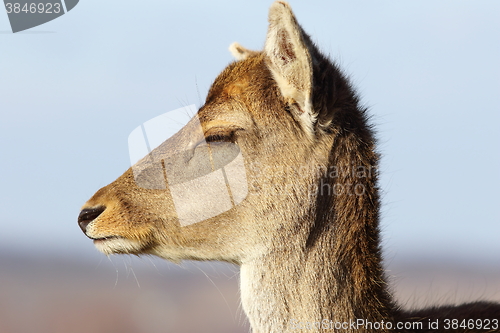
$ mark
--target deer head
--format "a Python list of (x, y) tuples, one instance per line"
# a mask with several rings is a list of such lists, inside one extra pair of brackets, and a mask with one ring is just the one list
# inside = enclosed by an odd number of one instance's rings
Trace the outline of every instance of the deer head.
[[(183, 259), (214, 259), (240, 263), (257, 251), (263, 251), (271, 235), (286, 229), (300, 229), (315, 202), (311, 191), (319, 178), (318, 171), (327, 169), (335, 130), (332, 124), (335, 104), (353, 96), (334, 95), (330, 92), (344, 83), (332, 73), (334, 69), (320, 54), (296, 21), (288, 5), (279, 1), (271, 7), (269, 18), (270, 24), (264, 52), (249, 51), (235, 43), (230, 48), (239, 60), (231, 64), (218, 76), (210, 89), (204, 104), (190, 123), (111, 184), (99, 190), (84, 206), (79, 218), (79, 224), (87, 236), (93, 239), (97, 248), (107, 254), (115, 253), (152, 254), (175, 261)], [(172, 178), (192, 180), (203, 173), (211, 154), (220, 155), (219, 160), (231, 159), (231, 149), (240, 157), (243, 168), (234, 179), (242, 183), (238, 185), (244, 198), (232, 203), (231, 208), (219, 214), (188, 225), (183, 224), (179, 219), (172, 193)], [(220, 201), (215, 185), (206, 180), (204, 187), (191, 186), (182, 194), (187, 202), (200, 191), (214, 189), (204, 207), (196, 206), (192, 210), (208, 210)], [(176, 176), (169, 179), (162, 178), (165, 172)], [(218, 166), (211, 165), (213, 172)]]
[[(169, 260), (220, 260), (240, 264), (242, 268), (242, 301), (255, 332), (286, 331), (291, 319), (324, 318), (348, 319), (357, 314), (372, 320), (388, 318), (390, 300), (383, 281), (378, 238), (378, 198), (375, 173), (378, 157), (374, 150), (374, 140), (363, 109), (346, 78), (316, 47), (297, 22), (287, 3), (278, 1), (270, 7), (267, 37), (263, 52), (250, 51), (235, 43), (230, 48), (237, 60), (225, 68), (210, 88), (205, 103), (188, 124), (109, 185), (101, 189), (84, 205), (79, 217), (80, 227), (102, 253), (153, 254)], [(328, 294), (312, 291), (311, 285), (328, 289)], [(205, 201), (192, 200), (203, 192)]]

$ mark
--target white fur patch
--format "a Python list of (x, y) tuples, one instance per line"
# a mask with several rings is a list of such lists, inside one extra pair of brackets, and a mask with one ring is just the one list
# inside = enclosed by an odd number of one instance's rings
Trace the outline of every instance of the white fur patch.
[(95, 240), (94, 244), (99, 251), (107, 255), (115, 253), (133, 253), (137, 252), (141, 250), (141, 245), (139, 242), (123, 238), (110, 238), (108, 239), (103, 239)]

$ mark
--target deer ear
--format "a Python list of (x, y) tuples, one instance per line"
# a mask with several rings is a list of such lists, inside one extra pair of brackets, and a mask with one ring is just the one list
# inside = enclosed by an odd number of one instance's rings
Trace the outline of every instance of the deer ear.
[(312, 96), (313, 74), (311, 50), (314, 47), (309, 38), (298, 24), (289, 5), (285, 2), (281, 1), (276, 1), (271, 7), (269, 13), (269, 25), (265, 47), (265, 52), (267, 56), (267, 64), (273, 75), (280, 89), (281, 93), (288, 102), (293, 115), (298, 119), (306, 131), (313, 133), (316, 120), (316, 116), (312, 106)]
[(242, 46), (239, 43), (235, 42), (229, 46), (229, 50), (236, 60), (242, 60), (246, 59), (252, 55), (257, 54), (258, 52), (247, 49)]

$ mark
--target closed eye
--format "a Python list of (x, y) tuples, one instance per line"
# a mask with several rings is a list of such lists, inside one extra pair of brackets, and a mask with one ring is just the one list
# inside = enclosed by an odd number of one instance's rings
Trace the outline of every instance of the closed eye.
[(205, 147), (211, 145), (216, 145), (222, 143), (229, 142), (233, 142), (233, 135), (231, 134), (225, 134), (217, 133), (219, 134), (214, 134), (208, 135), (202, 140), (201, 140), (193, 147), (198, 148)]
[(229, 143), (236, 143), (236, 133), (244, 129), (237, 127), (233, 127), (231, 128), (219, 128), (217, 129), (213, 128), (205, 132), (205, 136), (203, 140), (199, 141), (194, 147), (198, 147), (202, 146), (206, 144)]
[(213, 134), (215, 135), (210, 135), (204, 138), (207, 143), (220, 142), (232, 142), (232, 134), (228, 135), (222, 134)]

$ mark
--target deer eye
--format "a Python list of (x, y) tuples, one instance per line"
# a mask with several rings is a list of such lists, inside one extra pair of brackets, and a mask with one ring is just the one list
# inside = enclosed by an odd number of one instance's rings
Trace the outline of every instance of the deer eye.
[(210, 135), (204, 138), (207, 143), (222, 142), (231, 142), (231, 135), (219, 134), (213, 134), (215, 135)]
[(194, 147), (199, 147), (210, 144), (213, 145), (220, 143), (231, 143), (236, 144), (236, 136), (238, 131), (244, 131), (244, 129), (239, 127), (233, 126), (235, 127), (212, 128), (205, 132), (205, 137), (197, 143)]
[(233, 139), (233, 135), (230, 133), (226, 134), (222, 133), (219, 133), (215, 134), (210, 134), (205, 137), (193, 146), (197, 148), (205, 147), (211, 145), (213, 146), (218, 144), (230, 142), (234, 142)]

